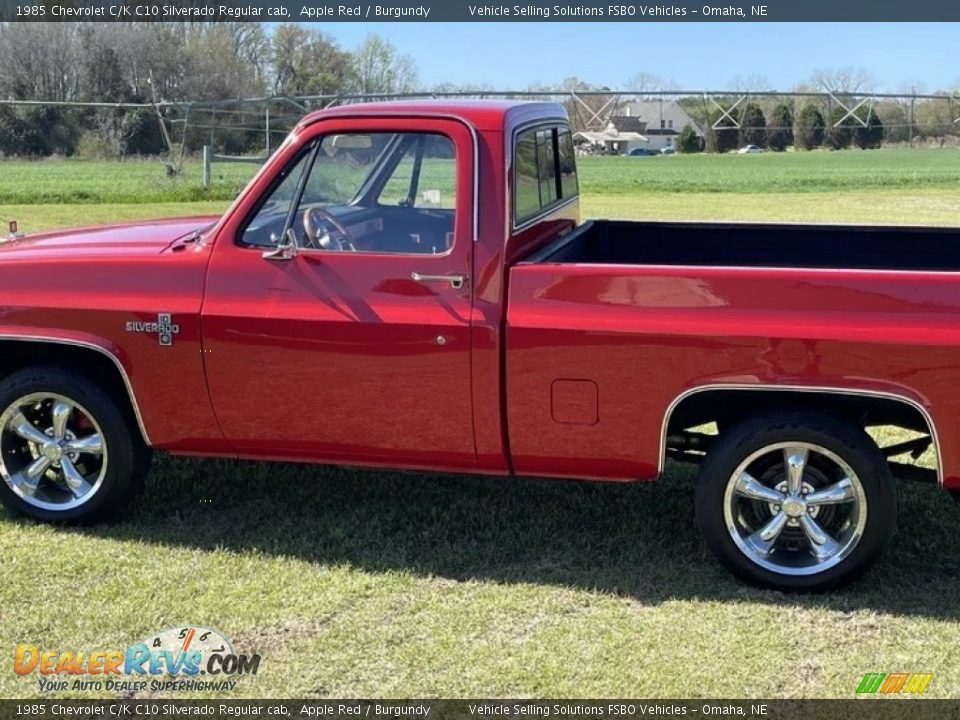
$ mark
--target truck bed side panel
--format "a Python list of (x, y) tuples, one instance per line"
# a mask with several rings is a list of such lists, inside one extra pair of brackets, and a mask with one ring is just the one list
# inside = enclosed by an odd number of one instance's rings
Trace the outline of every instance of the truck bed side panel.
[(509, 436), (516, 472), (613, 480), (656, 477), (661, 463), (661, 428), (668, 407), (686, 389), (713, 384), (818, 386), (891, 392), (914, 400), (928, 409), (939, 432), (945, 487), (960, 487), (960, 446), (950, 428), (960, 409), (960, 274), (896, 271), (545, 264), (520, 264), (510, 269), (506, 372)]

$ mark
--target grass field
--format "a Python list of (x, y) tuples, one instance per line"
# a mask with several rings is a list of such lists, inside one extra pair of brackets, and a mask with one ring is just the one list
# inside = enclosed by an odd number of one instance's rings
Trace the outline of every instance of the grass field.
[[(589, 157), (579, 159), (584, 216), (665, 218), (932, 224), (960, 224), (960, 149), (896, 150), (711, 156), (635, 157)], [(187, 162), (182, 175), (171, 180), (160, 161), (92, 162), (70, 161), (0, 162), (0, 219), (16, 218), (27, 231), (87, 223), (186, 214), (221, 213), (257, 168), (250, 165), (214, 165), (214, 184), (208, 189), (201, 187), (199, 162)]]
[[(124, 647), (161, 628), (190, 623), (213, 625), (231, 636), (240, 651), (262, 653), (261, 674), (244, 679), (232, 694), (244, 697), (550, 696), (601, 697), (851, 697), (864, 672), (934, 672), (927, 696), (960, 697), (960, 563), (954, 550), (960, 512), (931, 486), (901, 485), (899, 531), (881, 562), (866, 578), (841, 593), (799, 598), (747, 588), (734, 581), (711, 559), (693, 527), (694, 473), (674, 464), (660, 483), (629, 485), (473, 478), (157, 457), (145, 496), (123, 523), (83, 530), (46, 527), (0, 515), (0, 648), (9, 656), (18, 641), (63, 649)], [(670, 158), (586, 158), (580, 165), (586, 215), (960, 224), (960, 153), (952, 151)], [(181, 197), (197, 200), (194, 165), (185, 180), (168, 182), (159, 163), (94, 164), (0, 163), (0, 218), (16, 217), (29, 229), (130, 218), (221, 211), (240, 176), (224, 179), (203, 202), (176, 202)], [(36, 679), (16, 679), (8, 667), (0, 676), (0, 697), (38, 696)]]

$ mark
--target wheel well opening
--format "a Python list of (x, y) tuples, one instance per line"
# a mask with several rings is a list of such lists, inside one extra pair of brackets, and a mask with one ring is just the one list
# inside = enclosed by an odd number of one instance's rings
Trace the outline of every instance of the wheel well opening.
[[(910, 454), (914, 461), (923, 458), (924, 464), (932, 464), (940, 473), (940, 459), (936, 431), (927, 413), (909, 400), (881, 395), (809, 390), (768, 390), (758, 389), (723, 389), (696, 391), (684, 397), (670, 410), (664, 424), (663, 452), (666, 457), (696, 461), (708, 451), (711, 444), (723, 432), (723, 428), (747, 418), (776, 411), (812, 411), (828, 414), (865, 430), (872, 436), (888, 459)], [(926, 475), (915, 479), (927, 479)]]
[(147, 442), (129, 390), (119, 368), (111, 358), (103, 352), (82, 346), (38, 341), (1, 340), (0, 345), (0, 379), (13, 373), (30, 367), (45, 366), (59, 367), (69, 371), (81, 373), (117, 401), (119, 407), (137, 427), (143, 441)]

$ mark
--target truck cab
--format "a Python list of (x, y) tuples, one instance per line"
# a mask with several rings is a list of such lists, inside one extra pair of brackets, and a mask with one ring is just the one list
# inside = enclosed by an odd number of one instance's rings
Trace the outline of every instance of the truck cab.
[[(306, 118), (211, 234), (216, 236), (205, 285), (202, 311), (204, 363), (211, 401), (225, 440), (242, 456), (326, 459), (392, 466), (503, 472), (509, 470), (500, 425), (499, 362), (503, 351), (504, 265), (509, 254), (521, 255), (577, 222), (577, 193), (572, 141), (564, 113), (557, 106), (479, 103), (455, 108), (418, 103), (342, 108)], [(511, 177), (522, 186), (519, 226), (513, 226), (505, 169), (516, 133), (523, 165)], [(532, 227), (546, 214), (559, 224)], [(535, 172), (540, 166), (551, 169), (542, 183)], [(317, 407), (303, 406), (305, 388)]]

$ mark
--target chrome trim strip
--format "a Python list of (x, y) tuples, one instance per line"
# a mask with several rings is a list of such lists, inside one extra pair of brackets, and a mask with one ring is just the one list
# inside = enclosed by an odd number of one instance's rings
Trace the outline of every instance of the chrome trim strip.
[(151, 444), (130, 380), (125, 369), (120, 361), (113, 353), (94, 343), (80, 340), (69, 340), (61, 338), (42, 336), (0, 334), (0, 341), (7, 340), (56, 344), (74, 346), (96, 351), (109, 358), (120, 373), (127, 391), (129, 399), (133, 408), (137, 422), (145, 443), (150, 447)]
[(579, 194), (549, 206), (546, 211), (526, 221), (522, 224), (518, 226), (514, 226), (512, 230), (515, 233), (523, 230), (543, 220), (550, 215), (580, 200)]
[[(884, 275), (894, 273), (900, 275), (919, 273), (929, 275), (955, 277), (960, 274), (960, 270), (931, 270), (923, 269), (840, 267), (781, 266), (773, 265), (694, 265), (643, 263), (564, 263), (572, 266), (586, 268), (622, 269), (622, 268), (668, 270), (677, 271), (755, 271), (759, 270), (798, 273), (816, 273), (839, 274), (847, 273)], [(592, 222), (603, 218), (591, 218)]]
[(936, 456), (938, 484), (942, 490), (944, 480), (942, 456), (935, 424), (928, 410), (918, 402), (907, 396), (883, 391), (863, 390), (854, 390), (825, 386), (730, 384), (721, 383), (692, 387), (679, 394), (668, 406), (661, 425), (660, 450), (658, 461), (658, 476), (663, 474), (665, 468), (667, 431), (673, 412), (682, 401), (695, 394), (713, 391), (770, 391), (815, 393), (841, 395), (870, 397), (891, 400), (905, 404), (918, 411), (928, 425)]

